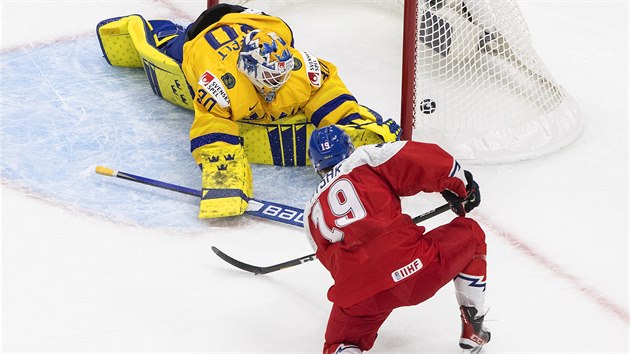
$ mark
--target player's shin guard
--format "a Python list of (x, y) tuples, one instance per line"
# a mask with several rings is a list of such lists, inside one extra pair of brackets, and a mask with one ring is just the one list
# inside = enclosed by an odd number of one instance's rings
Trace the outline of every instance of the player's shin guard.
[(214, 218), (241, 215), (245, 212), (249, 199), (253, 197), (253, 186), (251, 169), (245, 156), (241, 145), (225, 145), (206, 148), (201, 151), (202, 167), (202, 196), (199, 215), (200, 218)]
[(475, 222), (471, 230), (477, 243), (473, 257), (467, 266), (455, 277), (454, 282), (456, 292), (457, 300), (460, 306), (460, 312), (462, 324), (462, 330), (459, 342), (460, 348), (476, 353), (485, 344), (490, 340), (490, 332), (483, 325), (485, 315), (487, 311), (485, 304), (486, 276), (487, 268), (486, 258), (487, 250), (485, 239), (485, 234)]
[(471, 234), (475, 243), (475, 249), (473, 257), (465, 267), (455, 278), (454, 282), (458, 304), (461, 306), (471, 307), (475, 307), (482, 313), (486, 312), (484, 308), (486, 284), (486, 279), (487, 265), (486, 261), (487, 247), (485, 240), (485, 234), (479, 225), (473, 219), (465, 219), (469, 225)]
[(486, 266), (485, 255), (475, 255), (473, 260), (466, 268), (463, 272), (461, 272), (455, 277), (454, 282), (457, 300), (459, 305), (462, 306), (474, 307), (483, 312), (485, 300), (486, 280)]

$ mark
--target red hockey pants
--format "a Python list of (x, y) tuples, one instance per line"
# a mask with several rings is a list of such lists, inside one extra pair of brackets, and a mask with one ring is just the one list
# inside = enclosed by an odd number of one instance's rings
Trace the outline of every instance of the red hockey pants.
[(423, 237), (431, 238), (438, 246), (438, 255), (434, 261), (426, 265), (424, 270), (411, 277), (407, 280), (387, 290), (380, 292), (369, 298), (347, 308), (342, 308), (333, 304), (328, 323), (325, 336), (324, 354), (331, 354), (340, 343), (357, 345), (361, 350), (366, 351), (373, 347), (378, 330), (393, 310), (399, 307), (416, 305), (430, 298), (442, 287), (457, 276), (461, 272), (472, 275), (486, 276), (486, 263), (485, 259), (486, 251), (485, 234), (478, 224), (474, 220), (462, 217), (457, 217), (448, 224), (441, 226), (426, 233)]

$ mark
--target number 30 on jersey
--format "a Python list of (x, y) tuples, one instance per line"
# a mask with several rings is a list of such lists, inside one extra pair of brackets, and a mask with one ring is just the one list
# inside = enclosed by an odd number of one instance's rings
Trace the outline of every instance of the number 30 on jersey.
[(323, 237), (324, 237), (332, 243), (338, 242), (343, 240), (344, 236), (343, 228), (366, 217), (367, 213), (352, 183), (347, 179), (339, 179), (332, 184), (328, 189), (327, 198), (324, 198), (330, 212), (329, 219), (334, 225), (330, 225), (326, 223), (324, 209), (321, 204), (323, 198), (317, 200), (317, 202), (313, 205), (310, 217), (312, 221)]

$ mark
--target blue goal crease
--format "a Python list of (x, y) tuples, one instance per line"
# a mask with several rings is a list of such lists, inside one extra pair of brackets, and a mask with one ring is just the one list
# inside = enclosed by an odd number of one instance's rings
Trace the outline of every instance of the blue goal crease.
[[(3, 72), (1, 104), (3, 108), (1, 128), (2, 156), (0, 164), (3, 180), (47, 200), (111, 219), (143, 226), (204, 230), (209, 224), (197, 218), (199, 202), (196, 198), (94, 174), (95, 165), (100, 165), (200, 190), (200, 172), (190, 153), (189, 129), (193, 113), (175, 106), (154, 95), (142, 69), (111, 67), (103, 57), (96, 38), (84, 37), (0, 54), (0, 66)], [(310, 167), (285, 167), (252, 165), (255, 197), (288, 205), (302, 206), (309, 197), (316, 178)]]

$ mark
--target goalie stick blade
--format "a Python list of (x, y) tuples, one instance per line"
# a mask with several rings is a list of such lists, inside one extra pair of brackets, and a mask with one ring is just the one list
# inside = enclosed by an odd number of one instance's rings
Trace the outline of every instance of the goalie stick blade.
[(249, 200), (246, 212), (250, 215), (256, 216), (262, 218), (295, 226), (302, 228), (304, 225), (303, 221), (304, 211), (303, 209), (263, 200), (253, 198)]
[(233, 258), (224, 253), (216, 247), (212, 246), (211, 248), (215, 254), (228, 263), (238, 268), (254, 274), (266, 274), (277, 271), (294, 266), (317, 259), (315, 254), (311, 254), (306, 256), (301, 257), (288, 261), (264, 267), (251, 265), (240, 261)]

